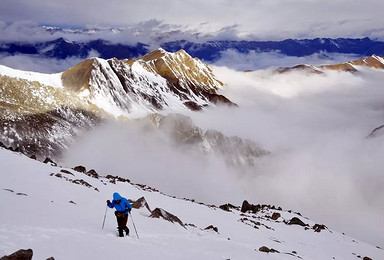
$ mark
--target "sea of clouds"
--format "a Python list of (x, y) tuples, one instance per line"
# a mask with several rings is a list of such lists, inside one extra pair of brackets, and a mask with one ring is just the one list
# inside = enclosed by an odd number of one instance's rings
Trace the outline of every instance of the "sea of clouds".
[(64, 156), (63, 163), (68, 166), (81, 164), (94, 168), (104, 174), (115, 174), (128, 178), (137, 183), (144, 183), (172, 195), (191, 198), (208, 203), (222, 204), (230, 202), (239, 206), (244, 198), (253, 203), (272, 204), (297, 211), (332, 228), (376, 245), (383, 245), (382, 234), (384, 230), (384, 185), (383, 170), (384, 137), (366, 138), (374, 128), (384, 123), (384, 90), (380, 84), (384, 79), (384, 71), (362, 69), (361, 73), (329, 72), (325, 75), (308, 74), (300, 72), (279, 74), (270, 69), (251, 72), (236, 71), (227, 67), (215, 66), (214, 71), (217, 77), (225, 83), (222, 93), (238, 104), (238, 108), (219, 107), (202, 112), (187, 113), (200, 128), (218, 130), (229, 136), (238, 136), (253, 140), (272, 153), (265, 157), (254, 167), (244, 169), (229, 167), (222, 160), (185, 146), (179, 147), (167, 136), (157, 131), (145, 131), (134, 124), (111, 123), (92, 132), (72, 146)]

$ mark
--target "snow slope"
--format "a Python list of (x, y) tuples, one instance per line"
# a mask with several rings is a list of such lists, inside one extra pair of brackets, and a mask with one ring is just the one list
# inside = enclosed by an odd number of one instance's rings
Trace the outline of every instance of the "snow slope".
[(39, 82), (44, 85), (55, 87), (62, 87), (61, 74), (63, 73), (48, 74), (35, 72), (19, 70), (10, 68), (6, 66), (0, 65), (0, 75), (3, 75), (27, 80), (31, 81), (35, 81)]
[[(45, 259), (52, 256), (56, 259), (198, 259), (355, 259), (367, 256), (373, 259), (384, 259), (384, 251), (373, 246), (360, 242), (342, 234), (325, 229), (318, 233), (297, 225), (287, 225), (282, 221), (297, 217), (312, 227), (315, 223), (294, 213), (281, 210), (266, 209), (255, 214), (247, 213), (242, 215), (239, 211), (226, 212), (216, 207), (211, 207), (190, 201), (174, 198), (155, 191), (125, 182), (112, 183), (106, 178), (94, 178), (67, 168), (70, 173), (58, 172), (64, 170), (0, 148), (0, 157), (1, 180), (0, 189), (1, 200), (0, 207), (0, 256), (7, 255), (21, 248), (32, 248), (34, 252), (34, 259)], [(145, 207), (131, 212), (141, 239), (136, 238), (131, 219), (127, 220), (131, 232), (130, 237), (120, 238), (116, 236), (115, 218), (112, 210), (108, 209), (104, 230), (101, 228), (106, 207), (105, 202), (116, 191), (128, 198), (135, 200), (144, 196), (152, 210), (159, 207), (177, 216), (185, 223), (196, 226), (174, 224), (161, 219), (149, 218), (150, 213)], [(262, 246), (273, 248), (281, 253), (265, 253), (257, 250)], [(283, 216), (275, 221), (269, 218), (273, 212), (278, 212)], [(81, 179), (93, 186), (87, 187), (72, 182)], [(203, 229), (210, 225), (217, 227), (219, 233)]]

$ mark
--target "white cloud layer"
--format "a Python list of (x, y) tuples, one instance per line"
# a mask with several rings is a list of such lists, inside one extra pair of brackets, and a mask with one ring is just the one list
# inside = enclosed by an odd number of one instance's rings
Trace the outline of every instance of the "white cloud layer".
[(291, 67), (300, 64), (322, 65), (343, 63), (349, 61), (361, 58), (360, 56), (352, 54), (345, 54), (321, 52), (306, 56), (300, 57), (284, 55), (277, 51), (273, 52), (257, 52), (252, 50), (248, 53), (240, 53), (232, 49), (221, 52), (221, 56), (219, 60), (213, 62), (213, 64), (217, 66), (225, 66), (234, 69), (243, 71), (248, 70), (257, 70), (270, 68)]
[[(8, 67), (21, 70), (38, 72), (45, 73), (58, 73), (67, 70), (78, 63), (79, 63), (85, 59), (74, 57), (70, 57), (65, 59), (43, 58), (33, 55), (26, 55), (18, 54), (20, 55), (5, 56), (0, 55), (0, 64)], [(91, 51), (87, 58), (95, 57), (99, 57), (99, 53), (96, 51)]]
[(177, 146), (160, 134), (152, 134), (136, 128), (112, 125), (88, 135), (69, 150), (64, 160), (65, 165), (84, 164), (88, 167), (93, 167), (105, 174), (117, 174), (155, 187), (170, 194), (218, 204), (230, 202), (239, 205), (244, 198), (253, 203), (272, 204), (297, 211), (329, 227), (376, 245), (383, 246), (384, 219), (384, 193), (383, 168), (384, 138), (369, 139), (365, 138), (373, 128), (383, 123), (384, 103), (384, 91), (380, 83), (384, 80), (384, 72), (368, 70), (358, 74), (330, 72), (328, 76), (293, 73), (281, 75), (266, 71), (247, 73), (234, 71), (224, 67), (215, 67), (214, 71), (220, 79), (226, 83), (223, 93), (238, 104), (239, 108), (219, 108), (200, 113), (189, 113), (196, 124), (204, 129), (217, 129), (230, 136), (235, 135), (256, 141), (272, 152), (270, 156), (260, 161), (256, 168), (238, 170), (226, 166), (217, 159)]
[(256, 38), (269, 39), (331, 37), (355, 37), (368, 36), (374, 38), (384, 36), (384, 18), (381, 13), (384, 8), (384, 2), (380, 0), (355, 1), (343, 0), (333, 1), (311, 0), (244, 0), (235, 1), (225, 0), (215, 0), (207, 1), (203, 0), (187, 1), (169, 0), (157, 1), (149, 0), (131, 1), (115, 0), (107, 2), (99, 0), (92, 0), (78, 1), (70, 0), (63, 2), (59, 1), (39, 0), (34, 1), (22, 0), (4, 0), (0, 12), (0, 20), (8, 22), (21, 21), (31, 21), (41, 24), (74, 25), (86, 25), (91, 26), (98, 25), (119, 26), (137, 23), (152, 19), (156, 19), (168, 24), (177, 24), (182, 26), (184, 30), (197, 29), (202, 32), (209, 33), (216, 31), (224, 27), (236, 25), (240, 36), (251, 35)]

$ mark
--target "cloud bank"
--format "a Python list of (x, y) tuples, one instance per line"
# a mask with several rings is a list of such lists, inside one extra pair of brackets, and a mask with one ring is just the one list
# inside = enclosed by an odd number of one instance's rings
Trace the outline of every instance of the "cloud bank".
[(331, 72), (327, 75), (304, 75), (296, 72), (285, 74), (275, 74), (271, 71), (260, 71), (248, 73), (234, 71), (224, 67), (214, 67), (214, 73), (226, 84), (223, 93), (240, 106), (236, 109), (224, 108), (211, 109), (203, 113), (188, 113), (197, 125), (205, 129), (217, 129), (229, 136), (235, 135), (256, 141), (272, 153), (254, 168), (240, 169), (228, 167), (218, 159), (184, 147), (179, 147), (160, 133), (147, 132), (133, 126), (109, 125), (90, 134), (70, 148), (63, 160), (64, 164), (72, 167), (80, 163), (93, 168), (104, 174), (116, 174), (129, 178), (134, 182), (144, 183), (176, 196), (193, 198), (208, 203), (223, 204), (228, 202), (239, 205), (245, 198), (253, 203), (272, 204), (297, 211), (331, 228), (376, 245), (383, 246), (382, 234), (384, 230), (384, 193), (383, 168), (384, 138), (369, 139), (365, 138), (374, 127), (383, 124), (384, 92), (380, 84), (384, 79), (383, 71), (367, 70), (359, 74)]
[(322, 65), (343, 63), (349, 61), (361, 58), (359, 55), (351, 54), (330, 53), (324, 52), (316, 53), (312, 55), (300, 57), (284, 55), (277, 51), (271, 52), (258, 52), (253, 50), (248, 53), (241, 53), (235, 50), (229, 49), (231, 50), (222, 51), (220, 59), (213, 62), (213, 65), (229, 67), (229, 68), (242, 71), (251, 70), (259, 70), (283, 67), (291, 67), (300, 64)]
[(42, 0), (31, 1), (25, 0), (5, 0), (0, 11), (0, 20), (7, 22), (22, 21), (31, 21), (40, 24), (51, 24), (71, 26), (92, 26), (96, 25), (121, 26), (143, 22), (149, 19), (155, 19), (168, 24), (176, 24), (181, 26), (186, 30), (198, 30), (204, 33), (210, 33), (225, 27), (237, 26), (238, 35), (244, 37), (251, 36), (256, 38), (274, 40), (290, 38), (339, 37), (383, 37), (384, 33), (382, 12), (384, 3), (379, 0), (355, 1), (341, 0), (332, 2), (317, 0), (306, 1), (298, 0), (241, 0), (236, 2), (228, 0), (213, 0), (209, 1), (197, 0), (192, 2), (188, 1), (166, 0), (160, 2), (148, 0), (132, 1), (115, 0), (107, 2), (99, 0), (92, 0), (79, 1), (69, 0), (65, 2)]

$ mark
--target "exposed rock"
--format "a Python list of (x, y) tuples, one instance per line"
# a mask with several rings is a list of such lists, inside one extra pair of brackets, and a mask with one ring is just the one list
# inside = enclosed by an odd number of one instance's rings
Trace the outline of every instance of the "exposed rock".
[(231, 212), (231, 209), (239, 210), (239, 207), (237, 207), (229, 203), (219, 206), (219, 208), (225, 211)]
[(321, 230), (325, 230), (327, 227), (325, 225), (321, 224), (316, 224), (311, 228), (316, 232), (321, 232)]
[(2, 190), (8, 191), (13, 193), (14, 191), (10, 189), (4, 189)]
[(309, 225), (307, 224), (306, 224), (298, 218), (296, 217), (294, 217), (286, 224), (291, 225), (299, 225), (305, 227)]
[(278, 253), (280, 252), (272, 248), (270, 250), (268, 247), (264, 246), (260, 247), (259, 250), (260, 252), (273, 253)]
[(23, 250), (25, 249), (21, 249), (17, 251), (10, 255), (1, 257), (0, 260), (31, 260), (33, 255), (33, 250), (31, 249)]
[(139, 198), (138, 200), (134, 201), (131, 202), (133, 208), (138, 209), (144, 207), (146, 207), (151, 213), (151, 210), (147, 202), (144, 197)]
[(207, 227), (203, 230), (212, 230), (216, 232), (217, 233), (219, 233), (218, 228), (212, 225), (211, 225)]
[(71, 182), (76, 184), (80, 184), (89, 188), (93, 187), (92, 185), (82, 179), (77, 179), (75, 180), (71, 180)]
[(49, 257), (51, 258), (45, 259), (48, 260), (55, 260), (54, 257)]
[(365, 260), (373, 260), (369, 257), (366, 256), (362, 259)]
[(280, 213), (274, 212), (271, 217), (272, 220), (276, 220), (281, 217), (281, 214)]
[(185, 226), (181, 220), (176, 216), (162, 209), (158, 208), (154, 209), (149, 217), (152, 218), (163, 218), (164, 220), (171, 221), (169, 222), (175, 223), (175, 222), (179, 224), (183, 227), (185, 228)]
[(62, 169), (59, 171), (65, 174), (68, 174), (74, 176), (74, 174), (67, 170), (63, 169)]
[(36, 160), (37, 159), (36, 154), (35, 156), (34, 154), (30, 156), (31, 159)]
[(100, 177), (98, 173), (93, 169), (89, 170), (86, 174), (87, 175), (94, 178), (98, 179)]
[(86, 168), (83, 166), (77, 166), (73, 168), (75, 171), (82, 173), (86, 173)]
[(57, 164), (49, 158), (47, 157), (43, 162), (47, 164), (48, 163), (49, 163), (54, 166), (57, 166)]
[(251, 211), (253, 213), (257, 213), (261, 208), (261, 206), (259, 205), (253, 205), (247, 202), (249, 201), (245, 200), (244, 200), (242, 204), (241, 211), (241, 212), (245, 213), (249, 211)]
[(70, 200), (69, 203), (77, 205), (76, 204), (74, 201)]
[(19, 193), (21, 192), (17, 193), (16, 194), (16, 195), (23, 196), (29, 196), (27, 194), (23, 193)]

